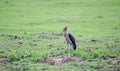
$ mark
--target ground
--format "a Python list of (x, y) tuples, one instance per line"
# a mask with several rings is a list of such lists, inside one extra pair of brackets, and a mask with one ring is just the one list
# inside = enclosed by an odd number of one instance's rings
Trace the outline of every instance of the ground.
[[(120, 71), (120, 1), (118, 0), (99, 0), (101, 1), (95, 0), (61, 0), (1, 0), (0, 3), (0, 70), (3, 71), (58, 71)], [(66, 44), (65, 40), (63, 36), (58, 36), (58, 35), (62, 30), (64, 26), (68, 26), (68, 31), (75, 37), (76, 41), (77, 47), (76, 51), (72, 50), (72, 48)]]

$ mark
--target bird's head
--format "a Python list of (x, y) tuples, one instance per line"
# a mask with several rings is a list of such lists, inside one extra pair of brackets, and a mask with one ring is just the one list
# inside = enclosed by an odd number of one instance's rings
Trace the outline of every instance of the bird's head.
[(61, 36), (65, 35), (63, 36), (65, 36), (67, 31), (67, 27), (65, 26), (62, 31), (62, 32), (58, 34)]
[(66, 25), (63, 29), (64, 32), (67, 31), (67, 27)]

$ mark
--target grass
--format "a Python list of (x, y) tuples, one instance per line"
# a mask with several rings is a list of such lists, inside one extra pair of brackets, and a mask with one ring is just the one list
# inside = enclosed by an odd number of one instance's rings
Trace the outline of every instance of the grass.
[[(51, 71), (109, 71), (120, 70), (119, 59), (120, 61), (120, 23), (119, 25), (120, 19), (120, 1), (118, 0), (99, 0), (101, 1), (95, 0), (88, 1), (86, 0), (59, 0), (61, 1), (55, 0), (11, 0), (13, 1), (7, 0), (1, 0), (0, 3), (0, 59), (7, 58), (8, 61), (2, 62), (0, 64), (0, 69), (3, 71), (27, 71), (25, 70), (32, 71), (34, 70), (39, 71), (44, 71), (42, 70)], [(74, 63), (76, 62), (60, 63), (54, 65), (44, 64), (43, 64), (39, 62), (39, 60), (44, 58), (48, 58), (55, 54), (59, 54), (66, 55), (65, 53), (67, 45), (64, 42), (64, 38), (62, 37), (56, 36), (62, 29), (64, 26), (68, 26), (68, 28), (69, 32), (75, 36), (77, 45), (77, 50), (70, 53), (72, 57), (77, 57), (84, 60), (82, 62)], [(22, 39), (23, 44), (19, 44), (19, 38), (23, 38)], [(64, 50), (56, 50), (59, 48), (64, 48)]]

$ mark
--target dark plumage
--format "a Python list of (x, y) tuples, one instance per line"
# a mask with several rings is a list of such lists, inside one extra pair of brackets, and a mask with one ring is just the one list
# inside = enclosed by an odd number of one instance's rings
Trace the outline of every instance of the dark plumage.
[(76, 46), (75, 39), (70, 33), (69, 36), (69, 37), (72, 43), (72, 46), (74, 50), (76, 50)]

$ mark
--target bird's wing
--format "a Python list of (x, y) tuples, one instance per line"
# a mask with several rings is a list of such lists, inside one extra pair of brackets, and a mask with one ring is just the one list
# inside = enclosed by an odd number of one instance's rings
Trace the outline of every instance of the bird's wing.
[(76, 46), (75, 39), (70, 33), (69, 35), (70, 40), (74, 46), (75, 44)]

